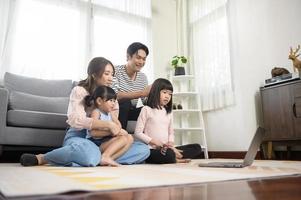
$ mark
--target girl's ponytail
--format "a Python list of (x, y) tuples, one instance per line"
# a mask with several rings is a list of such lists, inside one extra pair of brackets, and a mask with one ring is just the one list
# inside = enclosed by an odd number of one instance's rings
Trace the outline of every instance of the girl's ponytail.
[(93, 101), (94, 101), (93, 95), (87, 95), (84, 99), (85, 104), (88, 108), (89, 107), (91, 106)]

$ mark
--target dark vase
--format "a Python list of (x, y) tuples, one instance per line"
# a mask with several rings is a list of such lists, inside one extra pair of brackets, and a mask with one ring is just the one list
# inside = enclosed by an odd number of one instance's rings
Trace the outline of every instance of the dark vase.
[(185, 68), (183, 67), (176, 67), (175, 70), (175, 76), (180, 75), (185, 75)]

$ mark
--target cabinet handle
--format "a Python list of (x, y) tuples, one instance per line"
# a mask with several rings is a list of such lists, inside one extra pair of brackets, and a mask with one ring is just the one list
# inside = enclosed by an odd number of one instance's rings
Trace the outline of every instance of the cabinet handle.
[(292, 107), (294, 116), (297, 118), (296, 111), (296, 107), (295, 102)]

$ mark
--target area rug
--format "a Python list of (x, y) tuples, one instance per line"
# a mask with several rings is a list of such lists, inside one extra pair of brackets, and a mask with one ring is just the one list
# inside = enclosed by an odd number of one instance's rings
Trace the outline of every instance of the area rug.
[[(238, 169), (224, 168), (202, 168), (197, 165), (202, 162), (208, 162), (208, 160), (194, 160), (189, 164), (181, 164), (151, 165), (150, 164), (132, 165), (117, 167), (94, 167), (94, 168), (41, 166), (31, 167), (21, 167), (18, 163), (6, 164), (7, 163), (0, 164), (0, 190), (3, 195), (7, 197), (12, 197), (32, 195), (41, 195), (58, 194), (73, 191), (103, 191), (136, 188), (167, 186), (200, 183), (235, 180), (259, 178), (271, 177), (301, 174), (301, 162), (295, 161), (255, 161), (252, 166)], [(210, 161), (222, 161), (219, 159), (210, 159)], [(221, 160), (223, 161), (232, 161), (234, 160)]]

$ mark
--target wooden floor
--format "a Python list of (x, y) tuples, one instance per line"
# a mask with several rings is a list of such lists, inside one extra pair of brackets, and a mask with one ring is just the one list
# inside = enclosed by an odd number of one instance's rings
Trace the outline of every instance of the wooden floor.
[[(31, 197), (7, 198), (3, 197), (0, 192), (0, 199), (24, 199), (28, 200), (41, 199), (45, 200), (56, 199), (79, 200), (92, 200), (97, 199), (106, 200), (110, 199), (115, 200), (162, 200), (182, 200), (186, 199), (209, 200), (275, 200), (301, 200), (301, 175), (299, 176), (294, 176), (278, 178), (268, 179), (244, 180), (220, 182), (213, 183), (188, 185), (169, 187), (124, 190), (120, 191), (102, 192), (75, 192), (66, 194), (58, 195), (39, 196)], [(7, 153), (0, 158), (0, 162), (18, 162), (20, 153)], [(232, 153), (230, 157), (233, 157)]]
[(163, 199), (176, 199), (174, 200), (190, 199), (219, 200), (217, 199), (226, 200), (234, 199), (245, 200), (252, 200), (257, 199), (272, 200), (279, 199), (286, 200), (301, 199), (301, 177), (293, 177), (277, 179), (271, 179), (247, 181), (236, 181), (213, 183), (204, 184), (187, 186), (144, 189), (133, 190), (117, 192), (88, 194), (78, 199), (103, 199), (126, 200), (142, 200), (140, 199), (148, 200), (152, 199), (156, 200)]
[(222, 182), (203, 184), (156, 188), (140, 189), (135, 189), (110, 192), (72, 193), (59, 195), (41, 196), (22, 198), (7, 198), (10, 199), (53, 199), (92, 200), (96, 199), (105, 200), (109, 199), (116, 200), (159, 200), (163, 199), (176, 200), (192, 199), (203, 200), (256, 200), (301, 200), (301, 176), (289, 176), (291, 177), (286, 177), (270, 179), (252, 180), (246, 180)]

